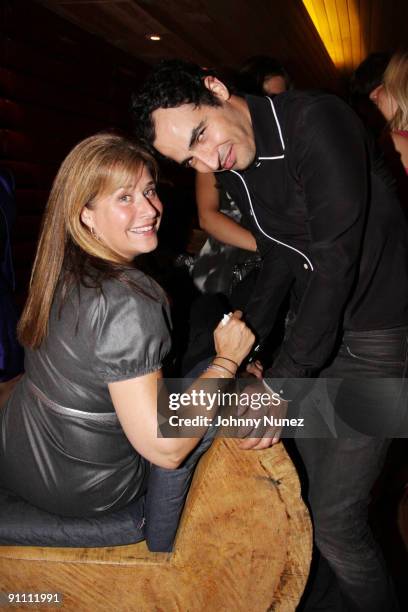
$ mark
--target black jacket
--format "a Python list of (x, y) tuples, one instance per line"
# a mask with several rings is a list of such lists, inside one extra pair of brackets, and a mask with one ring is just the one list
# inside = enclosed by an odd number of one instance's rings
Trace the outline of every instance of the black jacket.
[(222, 172), (217, 175), (219, 183), (230, 193), (250, 222), (263, 258), (263, 265), (254, 294), (247, 308), (246, 317), (262, 341), (273, 327), (280, 304), (290, 291), (292, 309), (296, 314), (296, 321), (268, 375), (278, 378), (315, 376), (334, 356), (344, 330), (370, 330), (391, 328), (408, 324), (408, 235), (406, 221), (394, 191), (393, 182), (359, 120), (352, 110), (337, 97), (319, 92), (288, 92), (273, 99), (247, 96), (256, 142), (256, 158), (245, 171)]

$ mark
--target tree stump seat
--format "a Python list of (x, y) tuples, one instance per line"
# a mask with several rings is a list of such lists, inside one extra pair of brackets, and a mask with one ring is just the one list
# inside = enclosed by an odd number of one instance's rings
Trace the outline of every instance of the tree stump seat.
[[(242, 451), (234, 439), (216, 439), (207, 453), (200, 459), (188, 496), (172, 553), (150, 553), (144, 541), (134, 545), (100, 548), (57, 548), (10, 546), (0, 547), (0, 592), (61, 593), (63, 597), (62, 609), (82, 612), (111, 610), (146, 612), (158, 611), (169, 612), (232, 611), (253, 612), (271, 610), (282, 612), (293, 612), (301, 596), (308, 576), (312, 545), (312, 531), (308, 512), (301, 498), (297, 474), (282, 444), (263, 451)], [(44, 609), (31, 603), (30, 609)]]

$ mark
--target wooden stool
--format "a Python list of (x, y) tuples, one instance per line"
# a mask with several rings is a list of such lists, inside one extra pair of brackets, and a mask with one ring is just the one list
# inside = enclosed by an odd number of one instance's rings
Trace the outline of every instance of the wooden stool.
[[(133, 545), (110, 548), (81, 548), (0, 547), (0, 592), (62, 593), (63, 599), (62, 610), (80, 612), (116, 610), (142, 612), (204, 611), (261, 612), (272, 609), (276, 612), (293, 612), (303, 591), (308, 575), (312, 546), (312, 530), (307, 510), (301, 498), (297, 474), (281, 443), (264, 451), (242, 451), (234, 439), (217, 439), (199, 462), (181, 520), (173, 553), (149, 553), (144, 542)], [(45, 609), (32, 603), (30, 609)], [(17, 609), (27, 610), (27, 605)]]

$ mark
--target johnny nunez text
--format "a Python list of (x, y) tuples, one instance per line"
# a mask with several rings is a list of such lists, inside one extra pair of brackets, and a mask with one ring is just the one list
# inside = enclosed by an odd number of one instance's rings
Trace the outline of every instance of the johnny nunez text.
[(198, 415), (194, 417), (180, 417), (177, 415), (172, 415), (169, 419), (170, 426), (181, 427), (179, 426), (190, 427), (208, 427), (212, 425), (218, 426), (247, 427), (256, 428), (260, 426), (285, 427), (285, 426), (296, 427), (304, 427), (304, 418), (279, 418), (265, 415), (258, 418), (248, 418), (229, 416), (225, 417), (218, 415), (214, 418), (202, 415)]

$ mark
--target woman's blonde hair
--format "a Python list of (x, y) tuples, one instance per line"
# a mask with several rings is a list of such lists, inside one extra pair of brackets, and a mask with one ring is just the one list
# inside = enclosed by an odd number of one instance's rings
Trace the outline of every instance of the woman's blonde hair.
[(384, 73), (383, 79), (385, 92), (390, 95), (395, 99), (397, 106), (396, 113), (389, 123), (391, 130), (408, 130), (408, 52), (399, 52), (393, 55)]
[(122, 267), (130, 264), (123, 257), (98, 240), (81, 220), (81, 212), (85, 206), (91, 206), (95, 199), (106, 191), (128, 184), (129, 178), (142, 172), (143, 166), (147, 165), (155, 180), (157, 175), (157, 167), (153, 157), (136, 143), (120, 135), (109, 133), (101, 133), (90, 137), (81, 142), (70, 152), (61, 165), (53, 184), (44, 214), (36, 255), (32, 272), (29, 293), (18, 327), (18, 335), (21, 343), (34, 349), (39, 347), (47, 333), (49, 315), (58, 281), (62, 280), (62, 294), (66, 293), (69, 283), (81, 281), (86, 267), (85, 262), (94, 263), (101, 273), (110, 276), (118, 276)]

